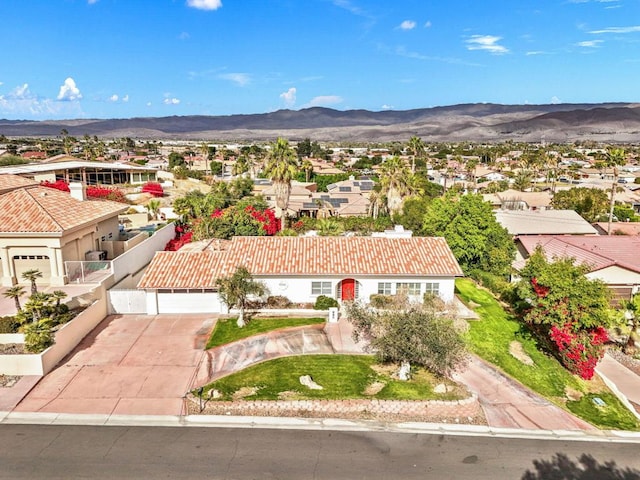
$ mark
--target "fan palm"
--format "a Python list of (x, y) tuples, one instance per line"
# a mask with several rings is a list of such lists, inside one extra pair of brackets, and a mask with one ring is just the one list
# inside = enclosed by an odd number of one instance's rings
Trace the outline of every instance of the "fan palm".
[(25, 294), (24, 286), (17, 285), (7, 289), (3, 294), (6, 298), (11, 298), (14, 300), (17, 312), (21, 312), (22, 310), (20, 302), (20, 298)]
[(286, 220), (286, 214), (288, 206), (291, 189), (291, 182), (298, 172), (297, 163), (297, 156), (286, 139), (278, 138), (276, 142), (272, 143), (267, 158), (265, 170), (266, 176), (272, 180), (274, 186), (276, 201), (276, 217), (283, 219), (283, 228)]
[(38, 293), (38, 292), (36, 283), (37, 279), (44, 277), (41, 271), (37, 269), (31, 269), (24, 271), (20, 276), (25, 280), (29, 281), (31, 285), (31, 294), (33, 295)]

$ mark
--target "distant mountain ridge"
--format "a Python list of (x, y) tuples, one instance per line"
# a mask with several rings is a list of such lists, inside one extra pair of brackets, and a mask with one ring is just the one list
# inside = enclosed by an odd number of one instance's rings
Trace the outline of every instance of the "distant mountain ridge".
[(280, 110), (268, 113), (219, 116), (204, 116), (200, 115), (119, 119), (83, 119), (46, 121), (0, 120), (0, 134), (10, 137), (58, 136), (64, 128), (73, 136), (127, 137), (153, 139), (192, 139), (238, 141), (256, 140), (273, 140), (279, 136), (294, 140), (306, 138), (324, 141), (405, 141), (412, 136), (419, 136), (425, 141), (565, 141), (588, 140), (615, 142), (634, 142), (640, 140), (640, 105), (632, 103), (522, 105), (509, 105), (476, 103), (398, 111), (341, 110), (319, 107), (297, 110)]

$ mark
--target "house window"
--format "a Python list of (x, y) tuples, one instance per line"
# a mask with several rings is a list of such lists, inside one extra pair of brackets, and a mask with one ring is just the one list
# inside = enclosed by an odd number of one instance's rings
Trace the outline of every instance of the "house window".
[(312, 284), (312, 295), (331, 295), (332, 291), (332, 287), (331, 282), (314, 281)]
[(378, 284), (378, 288), (377, 292), (378, 294), (387, 295), (391, 295), (392, 293), (392, 283), (390, 282), (379, 282)]
[(421, 291), (421, 283), (397, 283), (396, 288), (396, 294), (416, 295), (420, 295)]
[(435, 295), (439, 295), (439, 283), (425, 283), (425, 293), (430, 293)]

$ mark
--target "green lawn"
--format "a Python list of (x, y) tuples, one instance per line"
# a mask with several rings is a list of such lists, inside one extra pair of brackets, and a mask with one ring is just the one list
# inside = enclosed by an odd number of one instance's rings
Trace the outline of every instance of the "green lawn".
[[(469, 349), (485, 360), (497, 366), (505, 372), (533, 390), (557, 404), (571, 411), (585, 420), (601, 428), (638, 429), (639, 425), (635, 418), (616, 398), (594, 382), (587, 382), (569, 373), (555, 358), (540, 351), (534, 338), (515, 317), (505, 310), (489, 291), (478, 288), (471, 279), (458, 279), (456, 283), (456, 290), (462, 300), (469, 305), (477, 304), (474, 309), (480, 316), (480, 320), (470, 322), (470, 329), (467, 335)], [(528, 367), (509, 353), (509, 344), (515, 340), (521, 343), (525, 352), (531, 357), (535, 365)], [(585, 394), (581, 400), (574, 402), (567, 401), (565, 390), (567, 388)], [(607, 397), (606, 407), (596, 407), (591, 400), (592, 396)]]
[[(458, 389), (445, 394), (435, 394), (432, 387), (440, 383), (453, 385), (450, 381), (437, 378), (423, 370), (418, 371), (410, 381), (406, 382), (393, 379), (388, 375), (394, 369), (377, 369), (374, 357), (366, 355), (307, 355), (276, 359), (252, 366), (242, 371), (214, 382), (205, 387), (205, 393), (214, 388), (223, 394), (222, 400), (231, 400), (234, 393), (243, 388), (253, 388), (257, 390), (255, 394), (242, 397), (246, 399), (277, 400), (285, 391), (287, 399), (359, 399), (364, 398), (387, 399), (425, 400), (435, 399), (446, 400), (465, 398), (465, 394)], [(303, 375), (310, 375), (316, 383), (322, 386), (323, 390), (312, 390), (300, 384), (299, 378)], [(372, 395), (365, 395), (365, 389), (376, 382), (384, 383), (384, 388)]]
[(263, 333), (283, 328), (308, 325), (317, 324), (325, 322), (326, 318), (253, 318), (244, 328), (238, 328), (236, 324), (236, 318), (231, 318), (227, 319), (219, 319), (206, 345), (206, 349), (215, 347)]

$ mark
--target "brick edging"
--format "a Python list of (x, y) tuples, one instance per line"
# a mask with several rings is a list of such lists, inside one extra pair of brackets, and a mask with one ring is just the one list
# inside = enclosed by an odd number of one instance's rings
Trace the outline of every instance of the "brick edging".
[[(387, 414), (413, 416), (459, 416), (462, 406), (468, 415), (480, 414), (482, 411), (476, 395), (472, 394), (469, 398), (458, 400), (434, 400), (416, 401), (365, 399), (343, 400), (255, 400), (221, 401), (213, 400), (205, 402), (205, 414), (208, 407), (212, 407), (217, 411), (223, 411), (228, 414), (238, 413), (260, 415), (275, 415), (296, 412), (303, 412), (307, 414), (334, 414), (338, 416), (342, 414), (364, 414), (383, 415)], [(199, 406), (200, 400), (194, 396), (188, 396), (189, 400), (195, 405)]]

